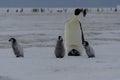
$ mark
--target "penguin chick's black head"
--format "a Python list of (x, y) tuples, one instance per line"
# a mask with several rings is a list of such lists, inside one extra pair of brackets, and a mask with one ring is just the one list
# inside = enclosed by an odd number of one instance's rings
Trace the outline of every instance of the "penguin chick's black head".
[(90, 44), (86, 41), (84, 41), (84, 45), (87, 46)]
[(14, 38), (10, 38), (9, 41), (17, 42), (16, 41), (16, 39)]
[(77, 8), (76, 10), (75, 8), (74, 15), (78, 15), (84, 10), (82, 9)]
[(62, 41), (63, 40), (62, 36), (58, 36), (58, 40)]

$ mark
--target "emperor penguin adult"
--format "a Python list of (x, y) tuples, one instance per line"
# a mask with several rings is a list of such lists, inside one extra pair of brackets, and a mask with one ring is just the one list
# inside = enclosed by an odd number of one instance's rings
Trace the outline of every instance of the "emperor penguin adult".
[(56, 58), (63, 58), (65, 54), (65, 48), (64, 47), (63, 40), (62, 36), (58, 36), (58, 39), (56, 44), (54, 53), (55, 53)]
[(18, 41), (14, 38), (10, 38), (9, 41), (10, 43), (11, 41), (11, 45), (14, 53), (16, 57), (24, 57), (23, 48), (19, 45)]
[(93, 49), (86, 40), (85, 42), (84, 40), (84, 45), (86, 52), (86, 53), (88, 56), (88, 58), (92, 58), (95, 57), (95, 53)]
[(65, 44), (66, 52), (68, 55), (69, 56), (82, 56), (80, 55), (84, 53), (84, 48), (82, 42), (82, 35), (80, 27), (80, 22), (78, 18), (79, 14), (84, 11), (81, 9), (75, 9), (74, 13), (72, 18), (66, 22), (65, 27), (64, 34), (65, 40)]

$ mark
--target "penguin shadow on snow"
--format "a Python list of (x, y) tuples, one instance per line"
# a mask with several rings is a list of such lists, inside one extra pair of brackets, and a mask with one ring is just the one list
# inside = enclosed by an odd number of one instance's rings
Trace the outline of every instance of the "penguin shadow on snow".
[(55, 47), (55, 51), (54, 51), (56, 58), (63, 58), (65, 54), (65, 50), (63, 42), (63, 40), (62, 36), (58, 36), (57, 42)]
[(17, 58), (22, 57), (24, 57), (23, 48), (19, 45), (18, 41), (14, 38), (10, 38), (9, 41), (10, 43), (11, 41), (11, 45), (14, 53)]

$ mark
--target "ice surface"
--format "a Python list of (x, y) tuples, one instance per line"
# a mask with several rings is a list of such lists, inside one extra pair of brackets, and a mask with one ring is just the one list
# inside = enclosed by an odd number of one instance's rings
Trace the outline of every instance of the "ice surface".
[[(66, 55), (65, 57), (61, 59), (57, 59), (54, 54), (54, 47), (56, 43), (57, 38), (60, 34), (62, 37), (64, 33), (64, 29), (65, 21), (72, 17), (72, 13), (49, 13), (31, 14), (24, 13), (26, 14), (12, 13), (0, 14), (0, 80), (119, 80), (120, 78), (119, 73), (120, 75), (120, 57), (119, 59), (120, 53), (120, 21), (120, 17), (119, 12), (107, 13), (102, 12), (104, 13), (88, 13), (88, 15), (84, 19), (81, 15), (79, 18), (82, 24), (85, 35), (85, 39), (87, 39), (95, 50), (96, 56), (95, 58), (87, 58), (87, 57), (86, 53), (79, 57), (70, 57)], [(15, 57), (8, 41), (9, 37), (15, 37), (24, 48), (25, 57), (23, 58), (17, 58)]]

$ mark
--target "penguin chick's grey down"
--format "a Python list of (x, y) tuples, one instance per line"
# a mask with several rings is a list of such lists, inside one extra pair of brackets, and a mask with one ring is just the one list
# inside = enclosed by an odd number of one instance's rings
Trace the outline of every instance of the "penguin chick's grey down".
[(58, 38), (55, 48), (55, 53), (54, 51), (56, 58), (63, 58), (65, 54), (64, 43), (63, 45), (63, 40), (62, 36), (58, 36)]
[(85, 42), (84, 40), (84, 45), (86, 53), (88, 56), (88, 58), (92, 58), (95, 57), (95, 53), (93, 49), (86, 40)]
[(24, 55), (22, 47), (20, 46), (15, 38), (10, 38), (9, 41), (10, 43), (11, 41), (11, 45), (14, 53), (16, 57), (24, 57)]

